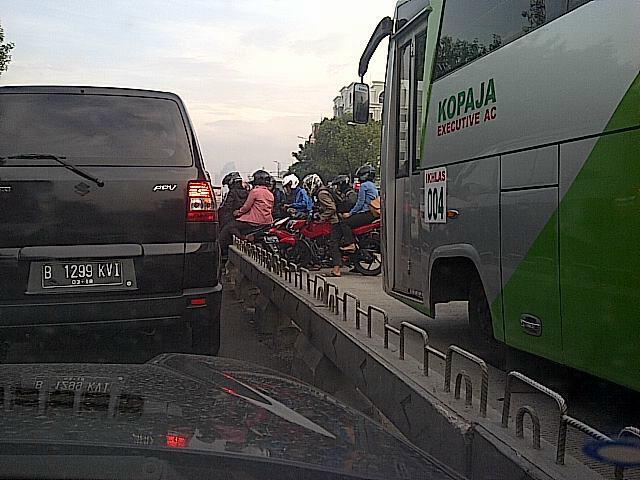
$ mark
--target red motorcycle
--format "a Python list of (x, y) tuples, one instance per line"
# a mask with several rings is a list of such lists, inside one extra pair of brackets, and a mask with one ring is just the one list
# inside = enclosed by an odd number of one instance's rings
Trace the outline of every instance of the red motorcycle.
[[(331, 267), (331, 256), (329, 242), (331, 223), (314, 220), (296, 219), (288, 219), (287, 221), (274, 224), (262, 241), (267, 248), (301, 267), (318, 266)], [(357, 249), (354, 253), (343, 253), (343, 264), (351, 267), (359, 273), (365, 276), (375, 276), (380, 274), (382, 269), (381, 254), (380, 232), (381, 222), (379, 218), (372, 223), (353, 229), (354, 237)]]

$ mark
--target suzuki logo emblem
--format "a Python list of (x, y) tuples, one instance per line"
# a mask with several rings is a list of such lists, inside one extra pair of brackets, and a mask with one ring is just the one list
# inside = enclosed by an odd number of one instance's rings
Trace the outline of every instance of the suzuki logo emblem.
[(75, 185), (74, 189), (75, 193), (81, 196), (84, 196), (90, 193), (90, 186), (83, 182), (79, 183), (79, 184)]
[(176, 184), (159, 184), (161, 185), (156, 185), (153, 190), (154, 192), (163, 191), (174, 191), (178, 188)]

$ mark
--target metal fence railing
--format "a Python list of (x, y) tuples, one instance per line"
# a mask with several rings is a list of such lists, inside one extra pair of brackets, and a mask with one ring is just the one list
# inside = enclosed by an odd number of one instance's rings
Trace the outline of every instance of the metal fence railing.
[[(263, 248), (234, 237), (234, 244), (240, 251), (266, 270), (278, 276), (298, 290), (306, 293), (329, 309), (336, 316), (341, 314), (344, 322), (349, 320), (349, 309), (351, 305), (356, 329), (361, 331), (363, 318), (365, 320), (367, 337), (372, 339), (372, 323), (374, 314), (383, 319), (383, 347), (389, 349), (389, 335), (393, 334), (399, 337), (399, 360), (405, 360), (405, 335), (409, 330), (422, 338), (422, 371), (425, 376), (430, 376), (430, 356), (435, 356), (444, 362), (444, 384), (442, 389), (443, 393), (451, 393), (452, 368), (454, 356), (459, 356), (476, 366), (480, 372), (479, 416), (487, 417), (489, 374), (487, 363), (475, 355), (455, 345), (451, 345), (445, 353), (430, 346), (428, 332), (424, 329), (408, 322), (401, 322), (400, 327), (393, 326), (386, 311), (373, 305), (363, 308), (361, 300), (354, 294), (347, 292), (340, 294), (338, 285), (328, 282), (324, 276), (315, 274), (263, 249)], [(613, 442), (614, 440), (583, 422), (567, 414), (568, 408), (564, 399), (561, 395), (519, 372), (513, 371), (507, 374), (502, 411), (502, 427), (508, 430), (511, 411), (511, 400), (514, 383), (520, 382), (550, 398), (557, 404), (556, 464), (564, 466), (567, 440), (567, 432), (569, 427), (602, 442)], [(534, 407), (524, 405), (515, 412), (515, 434), (517, 438), (524, 439), (524, 418), (528, 415), (532, 424), (532, 444), (535, 449), (541, 449), (540, 415)], [(465, 393), (465, 404), (472, 407), (474, 389), (471, 374), (461, 369), (456, 375), (454, 382), (454, 397), (459, 400), (464, 381)], [(626, 427), (619, 433), (618, 438), (637, 438), (640, 442), (640, 429), (633, 427)], [(624, 467), (615, 467), (614, 476), (615, 480), (624, 480)], [(306, 274), (306, 282), (302, 281)]]

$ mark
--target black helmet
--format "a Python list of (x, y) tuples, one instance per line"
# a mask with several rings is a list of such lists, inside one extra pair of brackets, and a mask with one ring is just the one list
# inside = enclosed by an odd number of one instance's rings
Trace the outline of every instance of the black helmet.
[(351, 181), (349, 176), (345, 175), (339, 175), (335, 177), (330, 185), (340, 192), (343, 193), (351, 188)]
[(374, 181), (376, 176), (376, 170), (373, 166), (369, 165), (363, 165), (356, 171), (356, 175), (360, 182), (370, 181)]
[(270, 186), (272, 178), (270, 174), (263, 170), (258, 170), (253, 174), (251, 183), (255, 186)]
[(241, 183), (243, 180), (239, 172), (235, 171), (227, 174), (222, 180), (222, 185), (226, 185), (230, 187), (232, 185), (236, 183)]

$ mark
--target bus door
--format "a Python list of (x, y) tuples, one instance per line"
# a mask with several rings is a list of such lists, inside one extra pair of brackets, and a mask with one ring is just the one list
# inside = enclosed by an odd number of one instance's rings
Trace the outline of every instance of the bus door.
[(420, 205), (423, 192), (422, 177), (415, 169), (419, 158), (419, 139), (421, 135), (422, 109), (422, 83), (424, 68), (425, 30), (426, 24), (422, 21), (413, 31), (396, 42), (396, 60), (397, 64), (394, 86), (394, 101), (391, 105), (395, 110), (394, 122), (396, 126), (396, 174), (394, 200), (395, 233), (394, 290), (422, 301), (423, 291), (424, 265), (420, 253), (419, 236), (421, 225)]
[(559, 146), (551, 146), (518, 153), (501, 156), (501, 251), (505, 340), (510, 345), (558, 361), (562, 361), (562, 335), (560, 309), (558, 217), (557, 213), (559, 199), (558, 182)]

